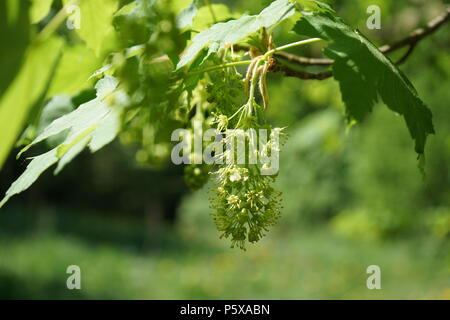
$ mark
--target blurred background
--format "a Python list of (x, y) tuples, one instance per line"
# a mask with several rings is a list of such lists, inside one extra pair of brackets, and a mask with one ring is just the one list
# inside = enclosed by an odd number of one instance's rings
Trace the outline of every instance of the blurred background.
[[(419, 44), (415, 52), (401, 68), (411, 80), (434, 114), (436, 134), (429, 139), (426, 151), (425, 177), (419, 171), (413, 144), (403, 121), (380, 104), (366, 121), (350, 129), (346, 127), (338, 85), (333, 79), (321, 81), (303, 81), (270, 74), (269, 83), (271, 100), (270, 121), (278, 126), (287, 126), (290, 137), (282, 153), (277, 187), (283, 191), (283, 217), (262, 241), (248, 247), (246, 252), (230, 248), (227, 239), (220, 240), (210, 215), (207, 186), (195, 193), (188, 190), (183, 181), (183, 168), (169, 165), (155, 169), (135, 161), (134, 152), (116, 142), (93, 155), (84, 153), (55, 178), (49, 171), (28, 191), (14, 198), (0, 212), (0, 298), (119, 299), (450, 299), (450, 54), (450, 28), (445, 26)], [(441, 13), (445, 0), (377, 0), (345, 1), (329, 1), (341, 16), (379, 45), (399, 39)], [(0, 173), (0, 192), (4, 192), (26, 167), (26, 160), (16, 160), (14, 151)], [(258, 13), (269, 1), (227, 1), (234, 12)], [(373, 4), (381, 6), (382, 30), (366, 30), (367, 7)], [(68, 290), (66, 268), (73, 263), (81, 268), (81, 290)], [(381, 290), (368, 290), (366, 267), (376, 264), (381, 267)], [(284, 31), (281, 25), (274, 41), (279, 45), (295, 41), (298, 37)], [(320, 53), (298, 50), (292, 53), (315, 55)], [(224, 10), (219, 1), (213, 1), (216, 11)]]

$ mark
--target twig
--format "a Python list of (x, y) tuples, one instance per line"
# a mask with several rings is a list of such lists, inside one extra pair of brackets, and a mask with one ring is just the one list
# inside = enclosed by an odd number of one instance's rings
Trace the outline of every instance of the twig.
[(214, 66), (210, 67), (204, 69), (196, 70), (187, 74), (187, 76), (205, 72), (213, 71), (219, 69), (226, 68), (234, 66), (238, 66), (251, 64), (256, 61), (258, 63), (263, 60), (267, 60), (276, 53), (282, 50), (290, 48), (304, 45), (323, 40), (319, 38), (312, 38), (287, 44), (277, 48), (268, 51), (263, 55), (259, 56), (256, 58), (251, 60), (247, 60), (229, 63)]
[(273, 70), (270, 71), (275, 72), (282, 72), (287, 77), (293, 77), (305, 80), (323, 80), (332, 77), (332, 73), (331, 71), (327, 71), (318, 73), (311, 73), (303, 71), (296, 70), (283, 65), (276, 65)]
[[(445, 12), (431, 21), (423, 28), (419, 28), (412, 32), (409, 36), (390, 45), (385, 45), (379, 48), (382, 53), (387, 54), (393, 52), (406, 46), (410, 46), (407, 51), (396, 63), (397, 65), (401, 65), (407, 60), (421, 40), (430, 35), (437, 30), (444, 24), (450, 20), (450, 6), (445, 11)], [(316, 80), (323, 80), (332, 76), (332, 72), (328, 71), (319, 73), (311, 73), (297, 70), (285, 65), (278, 64), (273, 68), (273, 72), (281, 72), (288, 77), (294, 77), (307, 80), (313, 79)], [(303, 57), (284, 52), (277, 52), (274, 56), (291, 63), (306, 66), (330, 66), (334, 61), (329, 59), (311, 58)]]
[[(450, 6), (444, 10), (445, 12), (428, 23), (425, 27), (416, 29), (407, 37), (392, 44), (379, 47), (380, 51), (385, 54), (393, 52), (406, 46), (410, 46), (408, 50), (396, 63), (398, 65), (403, 64), (412, 53), (420, 41), (437, 30), (444, 24), (450, 20)], [(289, 48), (299, 45), (315, 42), (321, 39), (312, 38), (286, 45), (272, 50), (266, 53), (282, 60), (295, 64), (303, 66), (329, 66), (335, 62), (329, 59), (304, 57), (280, 51)], [(270, 68), (270, 72), (282, 72), (287, 77), (294, 77), (306, 80), (323, 80), (332, 76), (332, 72), (328, 71), (317, 73), (313, 73), (297, 70), (283, 64), (277, 63)], [(191, 72), (189, 75), (201, 72), (210, 71), (225, 67), (240, 65), (245, 65), (251, 63), (251, 61), (242, 61), (240, 62), (211, 67), (203, 70)], [(237, 51), (248, 51), (250, 48), (239, 45), (234, 45), (233, 49)]]
[[(419, 28), (410, 33), (410, 35), (392, 44), (379, 47), (379, 49), (382, 53), (387, 54), (393, 52), (406, 46), (409, 46), (408, 52), (396, 63), (401, 64), (405, 62), (420, 41), (433, 33), (450, 20), (450, 6), (444, 10), (444, 13), (443, 13), (432, 20), (423, 28)], [(332, 64), (334, 60), (317, 58), (309, 58), (283, 52), (277, 52), (275, 56), (292, 63), (304, 66), (328, 66)]]
[(70, 7), (70, 6), (78, 4), (79, 0), (74, 0), (70, 1), (65, 5), (63, 7), (52, 19), (40, 32), (36, 37), (34, 41), (37, 43), (45, 40), (53, 34), (59, 27), (62, 24), (69, 14), (66, 9)]
[(386, 54), (409, 45), (410, 46), (415, 45), (421, 40), (434, 32), (438, 29), (444, 24), (450, 20), (450, 6), (444, 10), (444, 13), (430, 21), (425, 27), (414, 30), (409, 36), (390, 45), (385, 45), (379, 48), (380, 51)]
[(310, 58), (299, 56), (292, 54), (284, 52), (280, 52), (275, 54), (275, 57), (281, 58), (289, 62), (301, 65), (327, 66), (332, 64), (333, 60), (328, 59), (314, 58)]
[(417, 41), (416, 43), (411, 44), (408, 49), (406, 53), (396, 62), (396, 65), (400, 65), (404, 63), (412, 53), (417, 45)]

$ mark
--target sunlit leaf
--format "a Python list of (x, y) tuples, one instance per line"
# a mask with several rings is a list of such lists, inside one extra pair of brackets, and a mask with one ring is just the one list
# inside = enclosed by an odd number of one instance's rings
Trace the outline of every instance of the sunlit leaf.
[(6, 92), (0, 99), (0, 131), (2, 142), (0, 145), (0, 166), (2, 165), (22, 128), (29, 112), (33, 105), (40, 97), (43, 94), (51, 75), (52, 69), (60, 54), (60, 50), (63, 42), (59, 39), (50, 39), (45, 42), (36, 44), (29, 48), (22, 69)]
[(79, 15), (80, 20), (79, 29), (76, 30), (80, 37), (85, 41), (87, 46), (93, 50), (98, 56), (102, 50), (102, 46), (105, 45), (104, 40), (113, 30), (112, 23), (113, 15), (118, 8), (118, 0), (80, 0), (78, 5), (80, 10)]
[(209, 29), (202, 32), (195, 36), (191, 45), (183, 55), (177, 66), (177, 70), (181, 68), (193, 61), (200, 52), (207, 46), (210, 48), (210, 52), (216, 52), (222, 48), (228, 43), (233, 44), (241, 40), (250, 34), (255, 32), (264, 27), (269, 28), (294, 14), (294, 5), (287, 0), (278, 0), (273, 2), (270, 6), (264, 9), (260, 14), (251, 16), (244, 16), (239, 19), (230, 21), (223, 23), (217, 23)]
[(17, 194), (29, 188), (39, 177), (42, 173), (53, 165), (58, 161), (57, 155), (57, 148), (34, 158), (32, 160), (27, 167), (25, 172), (13, 183), (6, 193), (5, 197), (0, 203), (1, 208), (12, 196)]
[(32, 4), (30, 14), (31, 12), (31, 23), (36, 23), (40, 21), (45, 17), (46, 17), (50, 10), (53, 0), (32, 0)]
[(199, 0), (193, 0), (190, 6), (189, 6), (182, 11), (177, 18), (177, 24), (180, 29), (187, 27), (192, 25), (193, 20), (197, 13), (199, 8), (198, 9)]
[(102, 59), (97, 58), (92, 50), (83, 45), (77, 45), (73, 46), (69, 46), (65, 47), (61, 60), (56, 71), (47, 95), (51, 97), (58, 94), (64, 94), (69, 95), (77, 93), (82, 90), (87, 88), (92, 87), (93, 83), (89, 79), (93, 72), (102, 66)]
[(118, 81), (111, 77), (106, 77), (98, 82), (96, 86), (97, 90), (97, 98), (84, 104), (72, 112), (59, 118), (46, 127), (40, 135), (29, 145), (21, 151), (23, 152), (38, 143), (63, 132), (68, 133), (64, 141), (59, 145), (50, 151), (33, 159), (30, 163), (25, 171), (12, 185), (6, 193), (5, 197), (0, 204), (1, 208), (12, 196), (26, 190), (42, 173), (53, 165), (58, 163), (55, 174), (59, 172), (82, 151), (88, 146), (92, 153), (98, 150), (113, 140), (116, 136), (120, 129), (122, 108), (127, 101), (127, 97), (124, 93), (117, 89)]

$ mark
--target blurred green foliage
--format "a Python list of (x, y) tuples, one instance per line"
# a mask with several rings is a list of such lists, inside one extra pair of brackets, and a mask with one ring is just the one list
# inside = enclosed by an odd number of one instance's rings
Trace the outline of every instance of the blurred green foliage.
[[(350, 241), (331, 234), (328, 229), (314, 230), (294, 226), (287, 230), (276, 230), (256, 246), (248, 247), (247, 253), (229, 249), (226, 243), (218, 239), (216, 232), (213, 228), (193, 223), (197, 210), (189, 210), (193, 200), (189, 200), (186, 205), (182, 221), (176, 230), (155, 230), (142, 225), (140, 220), (130, 221), (126, 224), (113, 219), (100, 221), (91, 216), (82, 220), (76, 213), (42, 211), (33, 213), (21, 210), (5, 212), (1, 220), (3, 235), (0, 239), (0, 298), (113, 299), (395, 299), (450, 299), (449, 281), (449, 246), (428, 238), (403, 239), (393, 242)], [(382, 290), (367, 290), (366, 285), (366, 267), (373, 264), (380, 265), (382, 272)], [(67, 290), (65, 286), (66, 268), (73, 263), (81, 267), (81, 290)], [(5, 224), (6, 219), (27, 220), (32, 229), (25, 230), (23, 224)], [(200, 203), (203, 196), (198, 194), (193, 202)]]

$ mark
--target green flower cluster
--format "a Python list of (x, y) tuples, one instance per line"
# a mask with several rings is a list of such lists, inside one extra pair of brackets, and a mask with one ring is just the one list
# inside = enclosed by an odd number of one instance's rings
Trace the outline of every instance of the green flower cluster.
[(258, 166), (253, 165), (248, 168), (235, 165), (231, 165), (220, 168), (215, 174), (218, 187), (214, 189), (214, 196), (210, 199), (212, 204), (214, 220), (218, 230), (221, 234), (221, 238), (230, 238), (232, 243), (232, 247), (237, 246), (244, 250), (246, 241), (253, 243), (261, 239), (271, 226), (275, 225), (280, 216), (281, 204), (281, 193), (273, 189), (271, 185), (275, 178), (272, 176), (265, 176), (260, 174)]
[(267, 163), (261, 163), (249, 164), (251, 156), (256, 157), (265, 156), (272, 152), (279, 152), (278, 144), (284, 142), (284, 138), (279, 139), (285, 135), (280, 128), (275, 128), (270, 131), (268, 142), (259, 141), (259, 149), (255, 148), (256, 137), (252, 137), (248, 132), (240, 131), (229, 131), (222, 143), (227, 144), (229, 139), (243, 139), (245, 143), (245, 158), (239, 158), (238, 150), (226, 148), (219, 158), (223, 164), (213, 174), (216, 185), (213, 191), (213, 195), (210, 200), (215, 223), (222, 237), (229, 238), (233, 247), (238, 247), (245, 250), (246, 241), (253, 243), (259, 241), (271, 227), (276, 224), (280, 216), (281, 208), (281, 192), (276, 191), (272, 186), (277, 175), (266, 175), (262, 174), (267, 167)]
[[(280, 136), (284, 136), (282, 128), (271, 128), (265, 124), (264, 111), (267, 107), (268, 101), (265, 79), (269, 63), (260, 56), (254, 58), (245, 78), (234, 68), (224, 68), (204, 75), (192, 91), (188, 104), (196, 107), (194, 119), (203, 121), (203, 129), (214, 128), (223, 136), (220, 142), (225, 147), (215, 154), (215, 165), (188, 165), (185, 169), (185, 182), (193, 190), (201, 188), (208, 179), (208, 171), (215, 169), (211, 172), (215, 185), (212, 189), (212, 195), (210, 199), (214, 220), (221, 237), (230, 239), (232, 247), (238, 247), (245, 250), (246, 242), (254, 243), (260, 240), (279, 219), (281, 208), (281, 193), (271, 187), (277, 175), (265, 175), (268, 164), (260, 159), (268, 159), (274, 152), (279, 153)], [(270, 134), (263, 139), (259, 138), (258, 129), (264, 129)], [(222, 59), (226, 61), (232, 61), (231, 52), (224, 52)], [(235, 147), (240, 143), (241, 150)]]
[[(242, 79), (242, 75), (236, 72), (224, 71), (219, 71), (212, 75), (213, 79), (211, 79), (212, 83), (207, 86), (208, 102), (214, 105), (216, 109), (220, 110), (220, 112), (226, 114), (230, 114), (235, 111), (236, 99), (243, 96), (244, 83)], [(217, 80), (215, 79), (217, 76)]]

